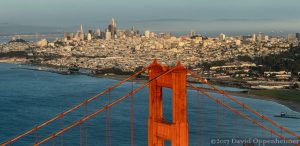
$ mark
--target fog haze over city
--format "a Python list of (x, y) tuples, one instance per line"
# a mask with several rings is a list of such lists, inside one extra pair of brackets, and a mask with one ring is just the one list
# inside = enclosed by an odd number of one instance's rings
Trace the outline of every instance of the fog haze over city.
[(98, 0), (89, 0), (85, 1), (79, 0), (50, 0), (52, 1), (30, 0), (23, 1), (15, 0), (3, 0), (0, 6), (0, 33), (5, 33), (22, 32), (22, 29), (33, 32), (57, 32), (74, 30), (82, 23), (86, 29), (93, 27), (105, 27), (112, 17), (116, 18), (119, 22), (119, 28), (129, 28), (133, 26), (143, 30), (148, 29), (154, 31), (185, 32), (192, 30), (203, 33), (218, 33), (222, 32), (235, 34), (242, 33), (261, 32), (285, 33), (298, 31), (300, 24), (300, 1), (296, 0), (230, 0), (190, 0), (186, 1), (174, 0), (153, 0), (149, 1), (131, 0), (112, 0), (108, 1)]

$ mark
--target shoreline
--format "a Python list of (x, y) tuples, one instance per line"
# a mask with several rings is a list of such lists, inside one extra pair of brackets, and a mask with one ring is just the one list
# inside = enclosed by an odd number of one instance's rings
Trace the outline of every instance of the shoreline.
[[(285, 106), (296, 112), (300, 113), (300, 103), (295, 102), (291, 101), (282, 100), (271, 97), (266, 96), (262, 96), (253, 94), (249, 94), (249, 92), (247, 93), (239, 91), (224, 91), (233, 96), (238, 96), (243, 98), (258, 99), (268, 101), (272, 101)], [(117, 80), (122, 80), (129, 76), (121, 75), (106, 76), (102, 75), (104, 76), (95, 76), (98, 77), (108, 78), (112, 79)], [(134, 79), (132, 80), (138, 83), (143, 83), (147, 81), (146, 79)], [(207, 92), (217, 93), (219, 92), (206, 88), (202, 89)], [(230, 87), (228, 86), (223, 86), (226, 87)]]
[[(300, 103), (286, 100), (282, 100), (267, 96), (251, 94), (238, 91), (224, 91), (233, 96), (238, 96), (243, 98), (247, 98), (258, 99), (268, 101), (272, 101), (285, 106), (296, 112), (300, 113)], [(58, 71), (55, 68), (47, 66), (29, 64), (22, 62), (24, 63), (16, 62), (10, 62), (0, 61), (0, 63), (15, 64), (26, 65), (38, 68), (39, 67), (44, 67), (48, 69), (49, 70), (43, 70), (28, 68), (20, 68), (22, 69), (26, 69), (31, 70), (48, 72), (55, 73), (63, 75), (67, 75), (65, 74), (61, 74), (63, 73)], [(84, 73), (77, 73), (73, 74), (67, 74), (69, 75), (73, 75), (77, 74), (81, 75), (85, 75), (98, 78), (107, 78), (120, 81), (121, 80), (123, 80), (129, 76), (130, 75), (123, 75), (111, 74), (107, 75), (101, 74), (95, 75)], [(145, 78), (134, 78), (133, 81), (139, 83), (144, 83), (148, 80)], [(217, 93), (218, 92), (207, 88), (204, 88), (204, 91), (209, 92)], [(221, 85), (224, 87), (229, 87), (231, 86), (227, 86)]]
[(240, 92), (231, 92), (225, 91), (228, 93), (233, 96), (237, 96), (245, 98), (258, 99), (268, 101), (272, 101), (285, 106), (291, 109), (292, 110), (297, 112), (300, 113), (300, 103), (295, 102), (291, 101), (282, 100), (271, 97), (265, 96), (261, 96), (253, 94), (244, 93)]

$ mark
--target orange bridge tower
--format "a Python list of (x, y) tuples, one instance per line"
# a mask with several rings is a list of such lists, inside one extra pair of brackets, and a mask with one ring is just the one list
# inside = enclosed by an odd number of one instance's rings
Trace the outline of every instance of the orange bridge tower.
[[(150, 83), (149, 88), (149, 107), (148, 130), (148, 146), (164, 146), (164, 141), (166, 140), (170, 141), (172, 146), (188, 146), (188, 132), (187, 109), (186, 86), (186, 79), (187, 71), (179, 62), (174, 68), (170, 69), (166, 66), (159, 65), (156, 60), (149, 66), (149, 80), (153, 79), (163, 73), (169, 71), (168, 73), (156, 79)], [(165, 121), (163, 115), (163, 104), (162, 89), (163, 87), (172, 89), (172, 121)]]

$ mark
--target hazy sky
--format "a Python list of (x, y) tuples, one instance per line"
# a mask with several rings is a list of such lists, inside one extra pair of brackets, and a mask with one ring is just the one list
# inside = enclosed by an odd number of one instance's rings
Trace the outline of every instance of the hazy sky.
[(0, 0), (0, 23), (18, 24), (27, 25), (64, 27), (77, 26), (83, 23), (85, 27), (97, 27), (104, 28), (110, 21), (112, 17), (116, 18), (119, 27), (131, 27), (132, 25), (142, 29), (149, 29), (155, 31), (188, 31), (192, 29), (196, 31), (206, 32), (215, 31), (221, 31), (225, 32), (232, 31), (279, 31), (296, 31), (300, 32), (300, 0), (146, 0), (57, 0)]

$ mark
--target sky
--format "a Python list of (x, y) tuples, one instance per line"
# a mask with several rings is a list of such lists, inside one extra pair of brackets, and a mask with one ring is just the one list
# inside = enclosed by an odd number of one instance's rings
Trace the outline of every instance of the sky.
[(192, 30), (203, 33), (216, 32), (275, 32), (300, 32), (300, 0), (146, 0), (55, 0), (0, 0), (0, 24), (13, 25), (21, 25), (45, 27), (69, 28), (78, 27), (82, 23), (86, 29), (90, 28), (99, 27), (105, 29), (111, 18), (116, 18), (119, 28), (129, 28), (133, 26), (143, 30), (178, 32), (183, 32)]

